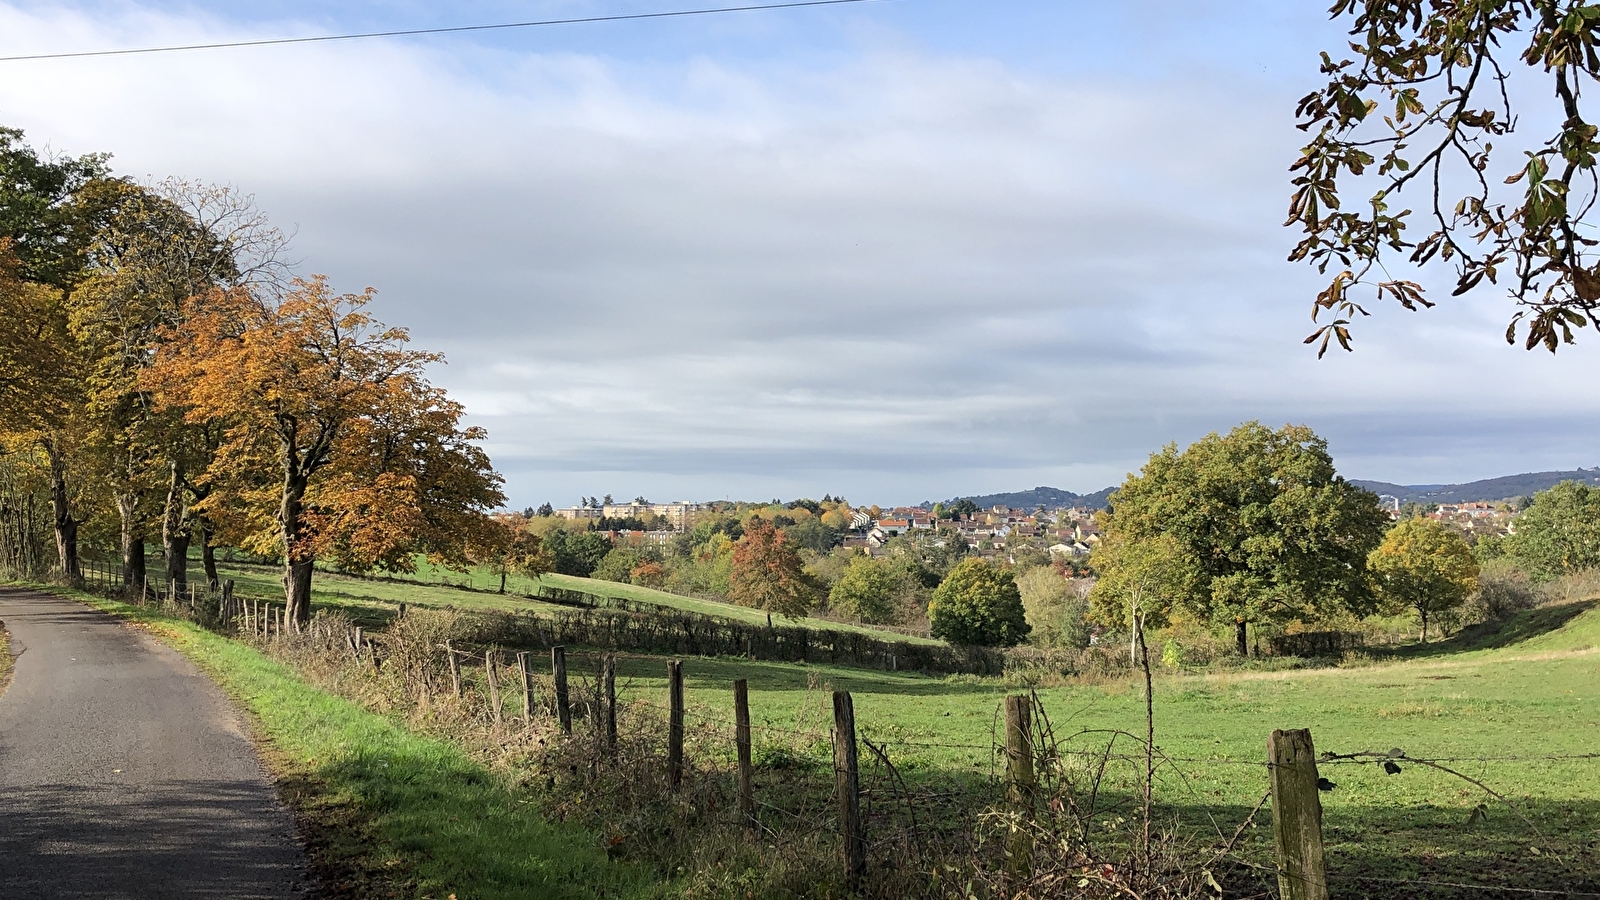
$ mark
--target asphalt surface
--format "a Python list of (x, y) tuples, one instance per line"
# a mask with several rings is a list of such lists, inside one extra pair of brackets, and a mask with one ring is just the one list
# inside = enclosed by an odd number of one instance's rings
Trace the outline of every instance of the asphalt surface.
[(0, 619), (9, 633), (15, 668), (10, 685), (0, 697), (0, 898), (109, 898), (306, 898), (306, 861), (290, 817), (278, 800), (236, 712), (219, 688), (180, 655), (116, 619), (72, 601), (18, 589), (0, 588)]

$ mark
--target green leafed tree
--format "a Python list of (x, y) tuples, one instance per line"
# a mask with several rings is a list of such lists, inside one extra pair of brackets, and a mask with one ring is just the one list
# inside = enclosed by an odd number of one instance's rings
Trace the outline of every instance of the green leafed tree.
[(969, 558), (956, 565), (933, 593), (928, 612), (933, 636), (953, 643), (986, 646), (1012, 646), (1024, 640), (1031, 631), (1019, 591), (1012, 573), (997, 567), (980, 558)]
[(1501, 542), (1501, 549), (1537, 580), (1547, 580), (1578, 571), (1600, 568), (1600, 490), (1568, 480), (1537, 494), (1528, 509), (1516, 519), (1516, 531)]
[(1320, 342), (1319, 356), (1334, 341), (1349, 350), (1351, 321), (1367, 314), (1357, 289), (1378, 300), (1388, 297), (1410, 311), (1434, 305), (1412, 271), (1443, 267), (1454, 276), (1456, 296), (1486, 285), (1501, 285), (1515, 304), (1505, 338), (1554, 351), (1585, 325), (1600, 325), (1600, 256), (1594, 236), (1600, 132), (1585, 116), (1582, 90), (1600, 77), (1600, 4), (1589, 0), (1335, 0), (1330, 13), (1349, 30), (1350, 42), (1320, 57), (1325, 84), (1298, 104), (1299, 127), (1312, 136), (1291, 169), (1294, 175), (1288, 222), (1305, 233), (1289, 259), (1308, 262), (1332, 277), (1316, 300), (1312, 313), (1329, 315), (1306, 343)]
[(1421, 640), (1426, 644), (1430, 619), (1461, 606), (1477, 587), (1479, 568), (1470, 547), (1458, 533), (1439, 522), (1426, 518), (1410, 518), (1396, 524), (1368, 558), (1368, 566), (1378, 596), (1391, 614), (1409, 610), (1417, 613), (1421, 628)]
[[(1187, 568), (1184, 577), (1162, 576), (1172, 594), (1164, 598), (1201, 620), (1234, 627), (1237, 651), (1248, 652), (1248, 629), (1252, 624), (1300, 617), (1314, 619), (1343, 610), (1363, 615), (1375, 607), (1365, 570), (1366, 556), (1379, 544), (1388, 521), (1374, 495), (1338, 477), (1324, 441), (1304, 426), (1286, 426), (1276, 431), (1251, 421), (1222, 436), (1213, 432), (1183, 451), (1169, 444), (1111, 495), (1111, 513), (1104, 518), (1106, 538), (1125, 558), (1181, 560)], [(1151, 544), (1166, 542), (1169, 548), (1156, 553)]]
[(898, 600), (901, 577), (888, 563), (866, 556), (853, 557), (844, 572), (829, 591), (829, 605), (834, 611), (853, 616), (870, 623), (888, 623), (898, 620), (900, 611)]

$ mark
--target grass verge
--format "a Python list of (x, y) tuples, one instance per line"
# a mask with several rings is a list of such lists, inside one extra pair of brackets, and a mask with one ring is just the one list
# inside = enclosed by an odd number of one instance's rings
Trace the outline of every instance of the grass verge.
[(61, 588), (43, 588), (137, 623), (196, 663), (251, 717), (267, 747), (266, 758), (280, 780), (281, 794), (302, 821), (318, 873), (330, 895), (353, 897), (409, 896), (485, 900), (500, 898), (626, 898), (659, 895), (655, 882), (639, 869), (609, 861), (597, 837), (578, 828), (546, 822), (531, 810), (528, 797), (448, 743), (415, 735), (383, 717), (305, 683), (288, 668), (239, 643), (153, 611)]

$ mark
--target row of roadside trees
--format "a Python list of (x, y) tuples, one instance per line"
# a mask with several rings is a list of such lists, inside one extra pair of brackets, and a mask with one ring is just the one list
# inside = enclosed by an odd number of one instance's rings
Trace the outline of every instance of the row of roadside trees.
[[(382, 325), (369, 310), (374, 292), (338, 293), (322, 277), (297, 278), (287, 262), (287, 239), (237, 190), (172, 180), (148, 185), (113, 175), (106, 156), (54, 157), (35, 152), (16, 130), (0, 129), (0, 447), (14, 493), (35, 485), (48, 495), (57, 566), (68, 578), (80, 577), (79, 542), (119, 548), (125, 583), (186, 582), (190, 543), (198, 541), (205, 577), (216, 582), (215, 546), (232, 546), (284, 562), (285, 601), (296, 621), (309, 619), (311, 574), (318, 559), (349, 569), (409, 570), (421, 555), (450, 564), (507, 552), (515, 537), (487, 515), (503, 502), (499, 478), (481, 447), (482, 431), (463, 425), (463, 409), (426, 378), (439, 355), (409, 347), (406, 330)], [(150, 574), (144, 547), (159, 540), (167, 570)]]

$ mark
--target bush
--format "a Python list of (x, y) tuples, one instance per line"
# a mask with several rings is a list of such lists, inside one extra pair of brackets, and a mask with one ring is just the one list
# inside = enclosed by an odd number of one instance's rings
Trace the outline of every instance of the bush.
[(1042, 566), (1026, 570), (1016, 580), (1028, 622), (1033, 627), (1030, 636), (1031, 643), (1044, 647), (1083, 648), (1089, 645), (1090, 628), (1087, 619), (1088, 607), (1087, 592), (1052, 566)]
[(1463, 625), (1502, 620), (1543, 603), (1544, 597), (1529, 575), (1512, 561), (1501, 556), (1484, 563), (1480, 569), (1478, 589), (1462, 608), (1460, 618)]
[(636, 549), (625, 547), (615, 547), (604, 556), (593, 570), (590, 577), (620, 583), (632, 583), (632, 572), (644, 561)]

